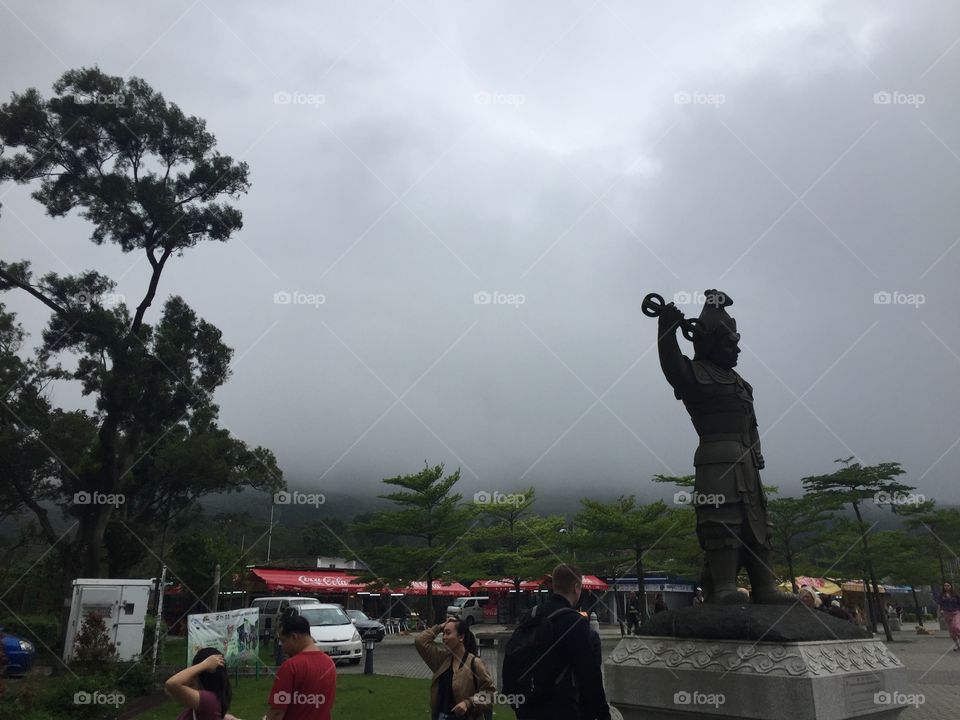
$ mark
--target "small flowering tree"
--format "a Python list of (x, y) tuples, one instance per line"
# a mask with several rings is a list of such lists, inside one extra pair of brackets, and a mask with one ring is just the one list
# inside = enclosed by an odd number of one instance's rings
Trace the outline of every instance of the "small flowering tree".
[(92, 666), (115, 660), (117, 653), (116, 645), (110, 641), (104, 619), (98, 612), (91, 612), (84, 619), (80, 629), (74, 641), (73, 656), (76, 663)]

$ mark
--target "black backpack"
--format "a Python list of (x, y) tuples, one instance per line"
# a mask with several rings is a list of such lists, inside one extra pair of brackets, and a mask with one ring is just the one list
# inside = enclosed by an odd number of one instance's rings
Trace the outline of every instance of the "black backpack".
[(581, 617), (573, 608), (561, 608), (544, 617), (537, 613), (541, 606), (535, 606), (527, 618), (522, 621), (506, 644), (501, 678), (502, 682), (502, 694), (510, 696), (510, 705), (516, 713), (521, 709), (538, 708), (554, 695), (553, 689), (562, 682), (570, 669), (569, 662), (560, 660), (554, 647), (557, 637), (551, 621), (563, 612), (572, 612)]

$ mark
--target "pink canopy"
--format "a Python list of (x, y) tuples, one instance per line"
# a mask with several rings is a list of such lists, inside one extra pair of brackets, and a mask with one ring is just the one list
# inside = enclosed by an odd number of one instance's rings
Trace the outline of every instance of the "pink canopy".
[(513, 582), (505, 579), (498, 580), (486, 579), (481, 580), (476, 580), (469, 586), (471, 590), (487, 590), (492, 591), (513, 590), (514, 586)]
[[(471, 591), (459, 582), (452, 582), (444, 585), (440, 580), (433, 580), (432, 591), (434, 596), (448, 596), (452, 597), (467, 596), (471, 595)], [(427, 591), (427, 581), (412, 581), (405, 587), (394, 591), (410, 595), (426, 595)]]

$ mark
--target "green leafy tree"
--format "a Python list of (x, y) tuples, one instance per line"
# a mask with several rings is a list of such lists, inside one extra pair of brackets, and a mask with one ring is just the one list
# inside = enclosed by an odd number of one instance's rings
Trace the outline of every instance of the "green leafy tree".
[(320, 522), (313, 522), (303, 528), (300, 532), (304, 554), (308, 556), (342, 556), (350, 552), (349, 548), (353, 546), (354, 540), (351, 530), (347, 522), (339, 518), (330, 518)]
[[(176, 539), (170, 553), (171, 566), (176, 569), (176, 577), (193, 596), (208, 607), (212, 605), (212, 593), (217, 586), (222, 591), (238, 589), (242, 579), (240, 550), (238, 545), (228, 540), (224, 535), (222, 522), (208, 522), (208, 527), (190, 532)], [(220, 581), (214, 574), (218, 565), (221, 573)]]
[(460, 477), (460, 469), (444, 478), (444, 465), (440, 464), (433, 467), (427, 465), (419, 473), (384, 479), (383, 483), (398, 490), (378, 496), (394, 503), (397, 509), (372, 512), (365, 520), (354, 522), (353, 530), (361, 536), (391, 537), (394, 543), (387, 545), (367, 544), (360, 554), (370, 570), (365, 579), (380, 584), (402, 586), (408, 582), (422, 578), (426, 580), (427, 622), (433, 621), (433, 585), (436, 574), (443, 562), (458, 552), (457, 545), (467, 531), (470, 511), (461, 505), (462, 495), (452, 492)]
[[(0, 383), (6, 392), (0, 410), (0, 504), (5, 514), (21, 524), (31, 515), (35, 521), (21, 525), (17, 538), (3, 549), (9, 560), (0, 564), (4, 570), (11, 569), (25, 547), (39, 539), (46, 543), (51, 558), (58, 561), (64, 576), (75, 563), (75, 543), (65, 537), (77, 524), (74, 494), (84, 489), (82, 478), (90, 473), (89, 449), (96, 439), (95, 419), (83, 411), (66, 412), (52, 406), (45, 391), (46, 384), (41, 377), (42, 362), (38, 359), (22, 359), (21, 354), (26, 336), (16, 318), (0, 304)], [(36, 573), (17, 572), (18, 581), (34, 584), (38, 581)], [(69, 513), (65, 527), (58, 516), (61, 509)]]
[(581, 500), (582, 508), (573, 521), (583, 532), (584, 546), (606, 553), (629, 553), (633, 556), (630, 567), (636, 574), (641, 590), (640, 594), (643, 617), (647, 617), (646, 594), (642, 591), (645, 574), (645, 558), (654, 550), (661, 556), (673, 554), (672, 550), (679, 544), (680, 535), (691, 513), (687, 509), (669, 507), (662, 501), (641, 505), (633, 495), (605, 503), (585, 498)]
[[(898, 463), (890, 462), (865, 467), (859, 463), (851, 463), (853, 456), (844, 460), (836, 460), (844, 466), (831, 474), (806, 477), (801, 480), (807, 493), (814, 500), (838, 506), (848, 504), (852, 507), (856, 516), (863, 556), (872, 589), (875, 606), (879, 605), (879, 588), (868, 539), (868, 530), (862, 516), (861, 506), (864, 501), (880, 504), (893, 498), (909, 494), (914, 488), (899, 482), (895, 479), (905, 472)], [(893, 642), (885, 612), (878, 612), (888, 641)]]
[(920, 557), (935, 559), (939, 573), (931, 573), (925, 581), (933, 585), (935, 577), (939, 576), (939, 585), (950, 580), (946, 566), (947, 559), (957, 559), (955, 548), (960, 547), (960, 508), (937, 508), (932, 501), (900, 512), (906, 516), (905, 528), (909, 530), (914, 540)]
[(469, 533), (467, 543), (470, 549), (460, 566), (461, 574), (470, 577), (508, 580), (513, 583), (514, 591), (510, 596), (510, 619), (515, 620), (520, 614), (519, 602), (521, 584), (524, 580), (541, 578), (559, 563), (569, 558), (573, 547), (564, 519), (559, 516), (539, 516), (532, 511), (536, 496), (533, 486), (518, 491), (499, 494), (506, 502), (487, 502), (474, 505), (479, 522)]
[(875, 559), (877, 572), (881, 579), (897, 585), (925, 585), (938, 574), (937, 557), (923, 552), (926, 544), (922, 535), (915, 535), (903, 529), (877, 531), (871, 534), (871, 545)]
[[(28, 262), (0, 262), (0, 291), (20, 289), (52, 312), (35, 365), (21, 380), (22, 391), (59, 379), (80, 381), (84, 393), (96, 399), (96, 412), (90, 417), (60, 413), (58, 427), (39, 426), (21, 416), (19, 424), (38, 434), (61, 465), (54, 476), (69, 493), (145, 499), (134, 512), (153, 512), (138, 464), (178, 424), (190, 429), (165, 443), (209, 433), (217, 412), (211, 395), (228, 377), (231, 352), (222, 342), (219, 329), (199, 318), (180, 297), (169, 298), (155, 328), (144, 320), (156, 297), (167, 262), (204, 241), (226, 242), (243, 224), (240, 211), (225, 201), (237, 198), (249, 188), (247, 165), (220, 153), (203, 120), (186, 114), (140, 79), (109, 76), (95, 67), (68, 71), (53, 85), (54, 95), (45, 99), (35, 88), (16, 94), (0, 108), (0, 179), (35, 186), (32, 195), (52, 217), (63, 217), (75, 209), (94, 226), (90, 239), (96, 244), (115, 243), (124, 252), (143, 253), (150, 267), (149, 279), (133, 311), (114, 292), (116, 284), (93, 269), (65, 277), (51, 272), (36, 278)], [(60, 543), (64, 560), (64, 592), (77, 575), (99, 577), (107, 528), (120, 505), (108, 502), (77, 505), (69, 509), (78, 526), (71, 538)], [(50, 486), (36, 483), (16, 489), (20, 502), (35, 513), (49, 537), (42, 503)], [(46, 360), (69, 352), (79, 356), (74, 370), (47, 364)], [(271, 455), (257, 448), (246, 459), (270, 465)], [(269, 467), (272, 488), (283, 484), (274, 467)], [(83, 423), (96, 423), (91, 439)], [(229, 452), (242, 453), (235, 443)]]
[(771, 499), (768, 503), (768, 516), (773, 528), (773, 544), (774, 558), (785, 566), (794, 593), (800, 591), (796, 583), (797, 565), (810, 549), (822, 543), (825, 527), (833, 518), (837, 506), (833, 503), (827, 504), (821, 499), (804, 496), (796, 498), (791, 497)]
[[(807, 550), (801, 574), (848, 578), (862, 581), (867, 592), (871, 591), (870, 573), (864, 553), (861, 539), (863, 532), (862, 527), (855, 517), (841, 517), (837, 516), (832, 522), (821, 537), (821, 542)], [(875, 560), (879, 555), (871, 538), (870, 545)], [(881, 531), (867, 529), (868, 535), (872, 538)], [(877, 578), (883, 578), (880, 573)]]
[[(177, 517), (207, 495), (235, 493), (251, 489), (272, 493), (282, 486), (282, 472), (272, 451), (262, 447), (250, 448), (226, 429), (217, 426), (216, 406), (205, 405), (192, 412), (180, 422), (167, 428), (162, 435), (153, 441), (150, 453), (133, 467), (134, 481), (125, 495), (126, 502), (119, 510), (117, 522), (109, 526), (105, 541), (110, 560), (118, 573), (126, 569), (114, 560), (126, 545), (126, 537), (133, 532), (139, 537), (145, 529), (156, 529), (159, 536), (159, 548), (155, 553), (160, 562), (165, 558), (168, 530)], [(143, 542), (134, 542), (136, 552), (127, 550), (128, 560), (135, 560), (150, 552)], [(248, 553), (255, 549), (252, 541), (246, 548)], [(259, 535), (266, 532), (265, 525)]]
[[(237, 196), (248, 189), (248, 167), (216, 152), (214, 139), (200, 119), (188, 116), (141, 80), (108, 76), (96, 67), (68, 71), (52, 86), (56, 95), (46, 100), (32, 88), (0, 106), (0, 148), (16, 151), (12, 156), (0, 156), (0, 179), (38, 185), (31, 195), (55, 218), (76, 210), (93, 225), (93, 243), (116, 242), (124, 252), (144, 252), (151, 268), (149, 283), (131, 318), (122, 303), (110, 308), (114, 283), (93, 271), (63, 278), (51, 272), (35, 281), (27, 263), (0, 263), (0, 289), (20, 288), (54, 312), (44, 338), (46, 351), (76, 350), (84, 354), (73, 377), (82, 381), (85, 393), (97, 395), (98, 438), (90, 459), (90, 478), (98, 492), (117, 495), (127, 489), (130, 468), (141, 454), (144, 440), (169, 413), (192, 403), (197, 393), (208, 394), (225, 378), (229, 353), (219, 345), (219, 330), (205, 323), (188, 323), (198, 332), (191, 340), (202, 347), (185, 356), (171, 357), (163, 343), (177, 344), (180, 339), (157, 332), (158, 344), (146, 352), (151, 333), (143, 318), (155, 298), (163, 271), (172, 254), (180, 255), (203, 240), (226, 241), (242, 224), (240, 212), (217, 199)], [(100, 546), (114, 505), (95, 504), (80, 514), (78, 532), (81, 541), (79, 569), (90, 576), (100, 576)], [(181, 370), (179, 389), (157, 398), (165, 379), (155, 366), (166, 364), (167, 377)], [(167, 306), (167, 325), (183, 328), (176, 315), (190, 312), (181, 299)]]
[(695, 475), (674, 476), (659, 474), (655, 474), (652, 479), (653, 482), (664, 484), (671, 484), (681, 488), (693, 488), (695, 483)]

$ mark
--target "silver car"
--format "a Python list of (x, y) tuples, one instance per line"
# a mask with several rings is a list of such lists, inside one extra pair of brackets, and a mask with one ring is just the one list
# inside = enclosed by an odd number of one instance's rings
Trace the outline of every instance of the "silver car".
[(309, 622), (312, 637), (320, 650), (326, 653), (335, 661), (345, 660), (352, 664), (357, 664), (361, 661), (363, 651), (361, 637), (348, 615), (339, 605), (314, 603), (301, 605), (296, 608), (297, 612)]

